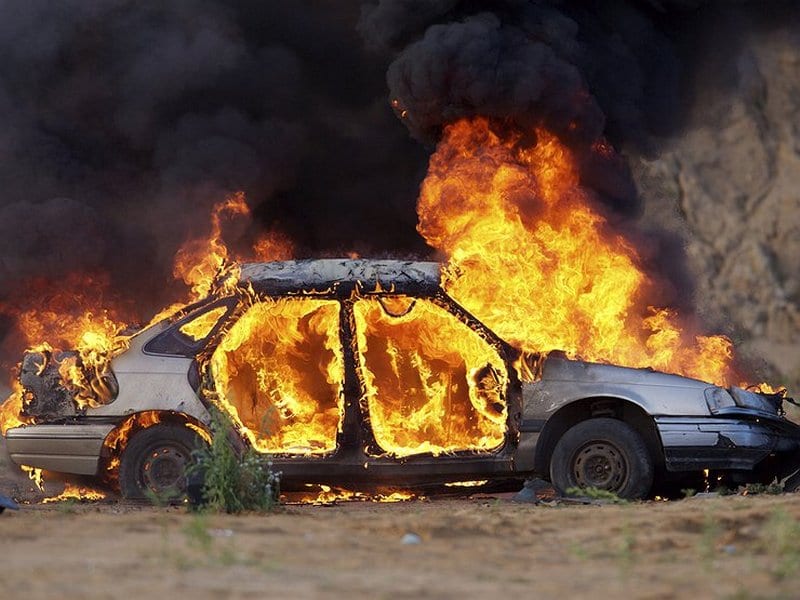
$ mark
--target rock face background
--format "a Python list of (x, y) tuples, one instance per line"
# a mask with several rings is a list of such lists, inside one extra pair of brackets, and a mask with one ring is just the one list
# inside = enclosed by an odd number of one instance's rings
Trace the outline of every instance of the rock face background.
[(738, 351), (760, 375), (787, 386), (797, 396), (800, 383), (800, 32), (755, 33), (741, 46), (731, 72), (720, 74), (713, 60), (700, 70), (700, 77), (727, 79), (697, 98), (684, 134), (671, 141), (656, 160), (634, 159), (633, 168), (640, 190), (647, 200), (643, 225), (666, 227), (683, 238), (695, 284), (695, 303), (705, 324), (732, 337)]

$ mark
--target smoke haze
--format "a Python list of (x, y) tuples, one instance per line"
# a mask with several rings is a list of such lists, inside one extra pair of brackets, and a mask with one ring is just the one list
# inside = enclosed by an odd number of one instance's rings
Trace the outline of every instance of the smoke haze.
[[(545, 125), (564, 138), (579, 158), (584, 185), (620, 217), (637, 214), (640, 203), (625, 160), (591, 151), (603, 137), (624, 153), (656, 154), (661, 139), (680, 130), (700, 82), (692, 80), (695, 57), (714, 52), (704, 41), (710, 34), (730, 35), (754, 25), (753, 11), (736, 3), (676, 1), (560, 2), (421, 0), (267, 2), (259, 1), (92, 2), (32, 0), (24, 3), (0, 2), (0, 300), (12, 303), (39, 290), (42, 279), (57, 282), (64, 273), (87, 270), (106, 273), (115, 293), (137, 299), (142, 313), (154, 310), (168, 297), (172, 258), (181, 241), (205, 228), (211, 206), (230, 191), (245, 190), (259, 228), (283, 230), (295, 243), (299, 255), (341, 254), (352, 249), (366, 255), (427, 255), (430, 251), (415, 232), (415, 200), (429, 153), (444, 123), (460, 116), (483, 114), (514, 126)], [(764, 27), (781, 23), (790, 5), (774, 2), (759, 20)], [(652, 256), (681, 254), (673, 239), (653, 240)], [(671, 279), (683, 287), (681, 270), (670, 259)], [(395, 98), (407, 117), (398, 120), (388, 105)], [(725, 85), (724, 68), (714, 85)], [(8, 329), (0, 319), (0, 340)]]

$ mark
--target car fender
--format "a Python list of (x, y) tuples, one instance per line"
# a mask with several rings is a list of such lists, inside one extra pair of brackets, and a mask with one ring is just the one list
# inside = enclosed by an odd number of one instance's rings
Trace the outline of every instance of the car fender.
[(115, 400), (108, 404), (87, 410), (87, 415), (98, 416), (124, 416), (143, 411), (172, 411), (186, 414), (205, 424), (210, 423), (210, 413), (189, 382), (188, 373), (194, 359), (186, 357), (147, 354), (143, 350), (143, 346), (164, 329), (157, 326), (132, 339), (130, 348), (113, 359), (111, 366), (119, 385), (119, 393)]

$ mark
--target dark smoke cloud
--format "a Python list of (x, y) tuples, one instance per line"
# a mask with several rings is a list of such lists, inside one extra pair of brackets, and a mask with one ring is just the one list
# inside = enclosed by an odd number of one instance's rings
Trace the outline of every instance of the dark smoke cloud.
[[(579, 166), (582, 184), (609, 208), (609, 217), (636, 242), (647, 272), (662, 275), (661, 302), (678, 306), (693, 295), (681, 240), (663, 231), (642, 232), (630, 218), (638, 215), (642, 205), (625, 156), (636, 155), (655, 156), (666, 139), (679, 133), (685, 126), (696, 96), (708, 87), (723, 88), (733, 82), (738, 46), (755, 26), (784, 26), (786, 13), (799, 14), (790, 3), (705, 2), (697, 0), (604, 0), (599, 2), (515, 0), (379, 0), (365, 5), (358, 27), (370, 46), (391, 57), (387, 78), (390, 100), (413, 137), (431, 145), (439, 138), (443, 126), (459, 118), (480, 115), (492, 117), (499, 125), (529, 131), (540, 124), (556, 134), (571, 147)], [(701, 80), (695, 76), (699, 64), (718, 63), (715, 80)], [(599, 152), (595, 148), (606, 139), (622, 154)]]
[[(785, 3), (757, 3), (757, 9), (742, 13), (741, 2), (706, 2), (690, 0), (606, 0), (601, 2), (501, 0), (382, 0), (365, 6), (359, 28), (371, 46), (394, 56), (387, 74), (390, 98), (398, 100), (398, 111), (405, 111), (404, 121), (414, 137), (429, 143), (438, 139), (442, 126), (462, 116), (485, 115), (526, 128), (542, 124), (571, 145), (581, 165), (584, 183), (618, 211), (635, 214), (640, 203), (625, 161), (605, 160), (591, 149), (594, 143), (604, 137), (622, 152), (655, 155), (665, 138), (676, 133), (685, 122), (694, 92), (690, 81), (702, 40), (715, 34), (743, 40), (752, 24)], [(704, 48), (706, 55), (715, 49)]]
[(414, 136), (425, 141), (437, 139), (442, 125), (460, 117), (479, 114), (513, 122), (527, 129), (542, 124), (571, 144), (583, 166), (583, 180), (619, 209), (636, 211), (636, 191), (624, 161), (606, 161), (591, 148), (603, 135), (617, 145), (644, 151), (653, 150), (653, 136), (666, 133), (679, 118), (678, 63), (674, 46), (647, 15), (648, 11), (629, 2), (575, 3), (557, 2), (410, 2), (406, 0), (384, 0), (364, 11), (360, 27), (372, 45), (397, 52), (387, 76), (391, 96), (399, 100), (399, 108), (407, 110), (406, 123)]
[(244, 189), (262, 227), (286, 230), (304, 253), (333, 253), (357, 247), (375, 253), (422, 251), (425, 245), (414, 235), (416, 187), (424, 171), (425, 151), (410, 139), (385, 104), (385, 59), (368, 52), (356, 31), (359, 5), (336, 2), (182, 1), (169, 2), (112, 0), (52, 3), (34, 0), (24, 3), (0, 2), (0, 250), (0, 302), (19, 291), (29, 277), (47, 276), (57, 283), (59, 274), (75, 270), (107, 270), (121, 294), (139, 296), (151, 307), (160, 304), (149, 281), (169, 281), (173, 253), (182, 240), (206, 227), (211, 206), (231, 191)]
[[(300, 255), (340, 254), (350, 249), (369, 255), (399, 254), (423, 256), (429, 251), (415, 231), (415, 200), (429, 152), (443, 123), (464, 114), (487, 114), (517, 124), (547, 123), (577, 150), (585, 183), (621, 212), (635, 212), (637, 200), (625, 162), (588, 151), (601, 134), (625, 152), (657, 151), (660, 137), (678, 131), (692, 94), (679, 84), (691, 80), (694, 55), (708, 50), (699, 42), (716, 24), (717, 5), (698, 9), (700, 2), (660, 1), (551, 2), (455, 0), (382, 0), (378, 2), (225, 0), (15, 2), (0, 0), (0, 291), (0, 304), (24, 296), (29, 280), (60, 282), (60, 273), (87, 269), (108, 273), (113, 291), (138, 301), (143, 318), (162, 303), (169, 290), (172, 256), (182, 240), (206, 226), (211, 206), (229, 191), (244, 189), (261, 228), (282, 230), (296, 242)], [(404, 122), (427, 146), (414, 142), (386, 104), (386, 65), (391, 96), (400, 98), (411, 114)], [(0, 319), (0, 343), (8, 327)]]

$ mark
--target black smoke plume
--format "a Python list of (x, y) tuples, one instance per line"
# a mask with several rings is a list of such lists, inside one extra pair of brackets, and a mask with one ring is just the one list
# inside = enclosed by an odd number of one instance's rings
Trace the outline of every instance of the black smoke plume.
[[(385, 58), (367, 51), (356, 29), (361, 7), (357, 3), (323, 2), (99, 1), (33, 2), (0, 2), (0, 42), (0, 307), (40, 294), (43, 277), (57, 288), (71, 271), (104, 272), (110, 279), (110, 286), (120, 297), (137, 299), (143, 319), (172, 297), (172, 257), (183, 240), (207, 228), (211, 206), (231, 191), (244, 190), (260, 227), (280, 230), (293, 239), (299, 253), (424, 253), (425, 245), (414, 233), (416, 188), (424, 172), (426, 151), (410, 138), (385, 103)], [(0, 317), (0, 342), (9, 328), (9, 319)]]
[[(116, 295), (135, 300), (144, 319), (170, 297), (172, 255), (183, 240), (206, 226), (211, 206), (231, 190), (245, 190), (259, 227), (284, 231), (304, 256), (341, 253), (426, 255), (429, 251), (415, 231), (415, 199), (429, 153), (443, 123), (462, 115), (484, 114), (519, 125), (545, 124), (568, 141), (581, 159), (585, 184), (622, 213), (636, 213), (638, 202), (626, 163), (588, 151), (603, 136), (624, 153), (657, 151), (661, 137), (678, 131), (693, 97), (692, 65), (707, 49), (702, 42), (724, 12), (742, 16), (725, 21), (726, 30), (715, 37), (737, 38), (756, 18), (735, 3), (652, 0), (562, 1), (382, 0), (378, 2), (226, 0), (10, 2), (0, 0), (0, 306), (40, 292), (42, 280), (58, 286), (66, 272), (103, 272)], [(403, 121), (425, 146), (413, 141), (391, 111), (386, 100), (386, 65), (391, 96), (409, 113)], [(0, 344), (10, 327), (0, 314)]]
[(386, 76), (392, 100), (414, 137), (427, 142), (437, 139), (442, 125), (463, 116), (484, 115), (527, 129), (543, 125), (570, 144), (581, 163), (584, 182), (621, 211), (637, 211), (636, 190), (624, 161), (606, 160), (592, 148), (605, 137), (618, 148), (652, 153), (657, 146), (657, 137), (670, 133), (680, 124), (685, 106), (680, 97), (678, 49), (669, 36), (672, 15), (664, 12), (669, 5), (685, 8), (693, 3), (646, 3), (614, 0), (602, 2), (541, 2), (514, 0), (483, 2), (383, 0), (365, 9), (360, 28), (372, 46), (396, 53)]
[[(693, 287), (680, 238), (662, 231), (643, 232), (634, 221), (643, 207), (626, 156), (655, 157), (665, 141), (685, 127), (696, 96), (708, 87), (734, 86), (739, 75), (735, 66), (739, 47), (755, 27), (797, 27), (799, 11), (793, 3), (669, 0), (540, 1), (536, 0), (380, 0), (366, 5), (358, 27), (371, 47), (392, 57), (387, 76), (390, 102), (414, 138), (431, 145), (439, 138), (443, 126), (459, 118), (480, 115), (492, 118), (500, 126), (529, 132), (542, 125), (569, 145), (578, 163), (582, 183), (608, 210), (608, 217), (639, 245), (645, 269), (663, 281), (660, 302), (690, 310)], [(716, 79), (700, 81), (695, 77), (699, 65), (718, 64)], [(607, 152), (609, 142), (617, 152)]]

